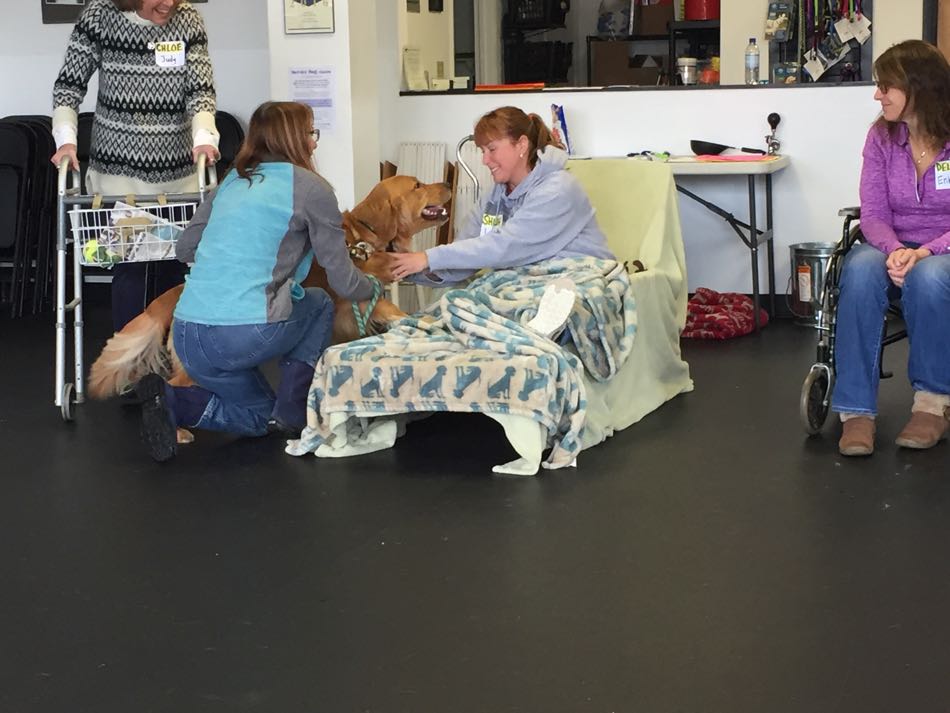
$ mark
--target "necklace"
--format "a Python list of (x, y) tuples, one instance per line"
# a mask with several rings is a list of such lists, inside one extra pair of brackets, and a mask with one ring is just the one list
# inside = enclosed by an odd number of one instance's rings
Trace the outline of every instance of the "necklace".
[[(915, 140), (911, 137), (909, 148), (911, 149), (912, 154), (911, 154), (917, 166), (921, 165), (924, 159), (930, 153), (930, 146), (935, 145), (932, 140), (928, 141), (925, 137), (921, 136)], [(915, 158), (914, 155), (918, 152), (915, 145), (924, 147)]]

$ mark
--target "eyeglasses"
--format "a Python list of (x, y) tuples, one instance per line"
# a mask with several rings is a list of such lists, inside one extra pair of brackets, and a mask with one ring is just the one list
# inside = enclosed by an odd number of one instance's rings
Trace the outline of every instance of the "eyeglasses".
[(317, 128), (313, 128), (310, 132), (311, 137), (316, 141), (320, 141), (320, 130)]

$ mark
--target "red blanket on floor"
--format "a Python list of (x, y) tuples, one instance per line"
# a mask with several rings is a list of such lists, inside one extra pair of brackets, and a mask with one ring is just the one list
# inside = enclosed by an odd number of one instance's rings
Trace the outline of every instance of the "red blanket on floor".
[[(698, 288), (695, 294), (688, 302), (686, 325), (681, 337), (701, 339), (725, 339), (745, 335), (754, 330), (753, 303), (750, 297), (737, 293), (719, 293), (707, 288)], [(764, 327), (768, 322), (768, 313), (760, 307), (760, 326)]]

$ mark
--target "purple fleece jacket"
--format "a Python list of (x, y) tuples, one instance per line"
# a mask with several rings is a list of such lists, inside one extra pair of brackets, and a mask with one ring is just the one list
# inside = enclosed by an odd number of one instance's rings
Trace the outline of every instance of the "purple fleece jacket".
[[(902, 121), (893, 136), (889, 135), (886, 125), (876, 123), (869, 131), (863, 152), (863, 165), (860, 184), (861, 228), (868, 243), (887, 254), (907, 243), (926, 247), (934, 255), (950, 253), (950, 171), (937, 171), (936, 163), (929, 167), (921, 179), (917, 179), (914, 158), (911, 154), (908, 129)], [(940, 150), (936, 162), (950, 161), (950, 141)]]

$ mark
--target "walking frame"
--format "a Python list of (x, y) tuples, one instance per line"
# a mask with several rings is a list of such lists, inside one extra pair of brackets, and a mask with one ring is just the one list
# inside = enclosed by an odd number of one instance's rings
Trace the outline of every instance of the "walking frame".
[[(68, 156), (60, 162), (58, 177), (56, 256), (56, 349), (54, 405), (60, 408), (64, 421), (74, 420), (73, 406), (85, 402), (83, 346), (83, 319), (82, 298), (84, 266), (108, 267), (120, 263), (175, 259), (175, 243), (208, 190), (218, 186), (215, 172), (202, 154), (198, 160), (198, 193), (114, 196), (86, 195), (81, 194), (79, 171), (70, 169)], [(74, 377), (66, 383), (66, 366), (67, 312), (73, 312)], [(72, 299), (66, 303), (67, 248), (72, 243), (73, 286)]]

